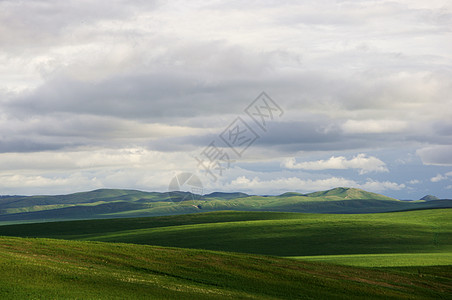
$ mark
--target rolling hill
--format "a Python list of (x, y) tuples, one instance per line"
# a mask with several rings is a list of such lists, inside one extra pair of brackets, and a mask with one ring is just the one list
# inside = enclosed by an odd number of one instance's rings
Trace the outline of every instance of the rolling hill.
[(311, 197), (323, 197), (327, 199), (335, 200), (348, 199), (360, 199), (383, 200), (388, 200), (393, 201), (398, 199), (392, 198), (382, 195), (354, 188), (349, 188), (339, 187), (330, 190), (310, 193), (304, 196)]
[[(372, 214), (311, 214), (284, 212), (226, 211), (141, 218), (120, 218), (6, 225), (0, 227), (0, 297), (7, 299), (41, 298), (102, 299), (301, 299), (447, 299), (452, 291), (452, 209), (434, 209)], [(331, 193), (325, 197), (338, 197), (337, 193)], [(327, 198), (320, 202), (327, 203), (335, 200)]]
[(128, 190), (104, 189), (67, 195), (45, 196), (0, 196), (0, 224), (60, 220), (153, 216), (171, 215), (204, 212), (231, 210), (250, 211), (268, 211), (291, 212), (320, 213), (374, 213), (410, 210), (452, 207), (452, 200), (433, 200), (402, 201), (381, 195), (353, 188), (336, 188), (331, 190), (306, 194), (294, 193), (287, 193), (277, 196), (263, 196), (249, 195), (242, 193), (226, 193), (216, 192), (201, 196), (192, 194), (188, 192), (173, 192), (169, 193), (147, 192)]
[(426, 253), (452, 253), (452, 208), (391, 213), (371, 214), (314, 214), (263, 212), (218, 212), (146, 218), (74, 221), (10, 225), (0, 226), (0, 235), (8, 236), (67, 239), (141, 244), (238, 252), (282, 256), (338, 255), (365, 254)]
[(424, 267), (381, 270), (292, 260), (281, 258), (256, 255), (138, 245), (40, 239), (6, 238), (0, 237), (0, 294), (3, 299), (363, 299), (434, 299), (447, 298), (452, 292), (450, 267)]

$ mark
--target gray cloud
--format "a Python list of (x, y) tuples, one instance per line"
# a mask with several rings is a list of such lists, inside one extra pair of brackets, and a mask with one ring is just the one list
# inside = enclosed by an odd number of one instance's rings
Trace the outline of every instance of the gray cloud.
[[(18, 152), (31, 157), (39, 152), (63, 152), (93, 149), (102, 153), (102, 149), (149, 149), (169, 155), (204, 149), (236, 116), (245, 116), (243, 110), (264, 89), (285, 111), (284, 117), (272, 123), (267, 133), (260, 132), (261, 138), (253, 145), (255, 152), (248, 154), (264, 161), (303, 152), (328, 151), (327, 157), (342, 151), (360, 151), (397, 148), (400, 154), (416, 147), (425, 165), (448, 165), (451, 129), (452, 47), (450, 42), (451, 8), (447, 1), (376, 2), (372, 1), (307, 1), (300, 3), (289, 1), (266, 1), (262, 3), (229, 2), (127, 1), (43, 1), (0, 1), (0, 154)], [(118, 172), (114, 182), (120, 182), (122, 172)], [(90, 182), (89, 178), (82, 177), (78, 182)], [(45, 185), (52, 186), (50, 178)]]
[(36, 90), (31, 94), (12, 101), (9, 106), (14, 112), (32, 115), (37, 114), (60, 113), (75, 113), (131, 118), (148, 119), (180, 117), (193, 117), (208, 112), (212, 112), (222, 107), (231, 111), (231, 106), (224, 104), (226, 95), (222, 95), (223, 87), (204, 85), (201, 80), (181, 77), (176, 74), (163, 74), (149, 74), (141, 76), (123, 76), (111, 78), (99, 83), (84, 82), (67, 79), (59, 79), (52, 81)]
[(60, 149), (68, 146), (72, 147), (77, 146), (72, 143), (65, 143), (47, 142), (40, 139), (36, 140), (30, 140), (30, 137), (20, 138), (8, 139), (0, 140), (0, 153), (17, 152), (29, 152), (50, 151)]
[(417, 153), (421, 158), (423, 163), (429, 165), (452, 166), (452, 148), (451, 144), (446, 146), (436, 146), (423, 148), (418, 150)]
[(102, 22), (108, 21), (115, 22), (121, 26), (123, 26), (126, 19), (133, 17), (135, 13), (141, 9), (152, 9), (156, 7), (156, 1), (135, 1), (133, 5), (126, 1), (89, 1), (71, 0), (62, 2), (56, 1), (39, 0), (26, 3), (15, 1), (1, 1), (0, 5), (2, 12), (0, 19), (2, 26), (0, 30), (0, 45), (3, 47), (17, 49), (16, 47), (26, 46), (36, 49), (49, 46), (56, 43), (67, 42), (77, 42), (71, 41), (72, 35), (74, 30), (87, 26), (96, 26)]

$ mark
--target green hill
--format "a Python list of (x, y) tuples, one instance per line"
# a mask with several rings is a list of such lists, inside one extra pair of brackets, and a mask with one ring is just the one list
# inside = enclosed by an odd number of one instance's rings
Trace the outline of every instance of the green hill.
[(77, 221), (0, 226), (0, 235), (27, 237), (40, 237), (129, 243), (179, 247), (285, 256), (372, 254), (411, 253), (441, 253), (452, 252), (452, 209), (436, 209), (393, 213), (373, 214), (310, 214), (263, 212), (220, 212), (148, 218)]
[(303, 194), (295, 192), (288, 192), (284, 193), (278, 196), (282, 198), (288, 197), (299, 196), (305, 196), (305, 194)]
[(437, 197), (432, 195), (427, 195), (423, 197), (419, 200), (433, 201), (431, 200), (441, 200)]
[(307, 194), (293, 193), (287, 193), (277, 196), (263, 196), (249, 195), (242, 193), (226, 193), (216, 192), (202, 196), (189, 193), (176, 191), (169, 193), (145, 192), (133, 190), (120, 190), (102, 189), (89, 192), (66, 195), (46, 196), (0, 196), (0, 224), (28, 222), (104, 218), (156, 216), (230, 210), (251, 211), (270, 211), (316, 213), (371, 213), (452, 207), (452, 200), (419, 201), (403, 201), (353, 188), (336, 188), (331, 190)]
[(161, 193), (152, 193), (133, 190), (109, 189), (101, 189), (87, 192), (81, 192), (67, 195), (21, 196), (14, 196), (10, 197), (4, 196), (0, 199), (0, 205), (1, 209), (48, 205), (65, 204), (73, 204), (90, 203), (104, 201), (104, 202), (117, 201), (133, 201), (141, 199), (153, 200), (157, 198), (161, 201)]
[(378, 194), (354, 188), (349, 188), (339, 187), (330, 190), (317, 192), (307, 194), (305, 195), (309, 197), (313, 197), (317, 198), (322, 197), (329, 199), (357, 199), (364, 200), (362, 199), (381, 200), (399, 201), (396, 199), (392, 198)]
[(122, 218), (9, 225), (0, 226), (0, 296), (4, 299), (188, 299), (434, 299), (447, 299), (452, 291), (452, 209), (436, 209), (374, 214), (308, 214), (284, 212), (217, 212), (138, 218)]
[(233, 199), (246, 197), (250, 196), (248, 194), (244, 193), (237, 192), (233, 193), (217, 192), (212, 192), (214, 193), (207, 194), (202, 197), (204, 198), (208, 198), (227, 199)]
[(40, 239), (0, 238), (0, 296), (4, 299), (302, 299), (407, 299), (436, 299), (449, 297), (452, 292), (451, 267), (425, 267), (381, 270), (298, 261), (281, 258), (254, 255), (136, 245)]

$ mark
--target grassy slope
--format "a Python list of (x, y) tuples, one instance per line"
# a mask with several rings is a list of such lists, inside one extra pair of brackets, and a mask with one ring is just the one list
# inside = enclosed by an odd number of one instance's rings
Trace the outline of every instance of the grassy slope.
[(375, 254), (361, 254), (347, 255), (303, 256), (286, 257), (289, 258), (306, 261), (324, 262), (345, 265), (367, 267), (398, 267), (421, 266), (452, 266), (452, 250), (451, 252), (441, 253), (409, 253)]
[(350, 199), (365, 199), (382, 200), (399, 201), (396, 199), (392, 198), (382, 195), (354, 188), (349, 188), (340, 187), (325, 191), (314, 192), (304, 195), (310, 197), (316, 197), (314, 198), (323, 197), (331, 200)]
[(285, 256), (292, 256), (403, 253), (435, 253), (452, 251), (452, 209), (439, 209), (393, 213), (354, 215), (311, 214), (256, 212), (223, 212), (150, 218), (79, 221), (52, 223), (0, 226), (0, 235), (31, 237), (43, 237), (132, 243), (227, 251)]
[(383, 271), (363, 268), (329, 265), (253, 255), (137, 245), (40, 239), (0, 238), (0, 294), (3, 299), (47, 298), (58, 299), (169, 299), (317, 299), (407, 299), (432, 299), (447, 298), (452, 292), (451, 267), (406, 269), (387, 269)]
[(136, 200), (144, 197), (151, 198), (159, 193), (149, 193), (132, 190), (108, 189), (93, 190), (95, 191), (77, 193), (65, 195), (20, 196), (4, 197), (0, 198), (0, 203), (2, 208), (14, 208), (41, 205), (68, 204), (90, 203), (99, 201)]
[[(145, 218), (78, 221), (0, 226), (0, 235), (26, 236), (109, 241), (113, 243), (12, 238), (0, 237), (0, 297), (5, 298), (147, 298), (208, 299), (234, 298), (238, 299), (303, 298), (323, 299), (344, 298), (389, 299), (393, 298), (446, 299), (452, 292), (452, 208), (394, 213), (357, 215), (330, 215), (266, 212), (224, 212)], [(296, 260), (247, 254), (229, 253), (124, 244), (118, 242), (138, 243), (289, 256), (304, 256)], [(363, 268), (326, 264), (324, 262), (371, 267)], [(382, 266), (395, 266), (398, 268), (374, 268)]]

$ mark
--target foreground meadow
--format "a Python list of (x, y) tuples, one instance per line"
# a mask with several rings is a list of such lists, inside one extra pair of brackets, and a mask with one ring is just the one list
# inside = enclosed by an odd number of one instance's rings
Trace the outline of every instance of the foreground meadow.
[(452, 209), (437, 209), (380, 214), (314, 214), (267, 212), (219, 212), (158, 217), (54, 222), (0, 226), (0, 284), (0, 295), (3, 299), (253, 299), (450, 299), (452, 290)]
[(385, 270), (300, 261), (268, 256), (127, 244), (43, 239), (5, 238), (0, 238), (0, 292), (2, 299), (363, 299), (446, 299), (452, 292), (452, 266), (439, 267), (399, 268)]

